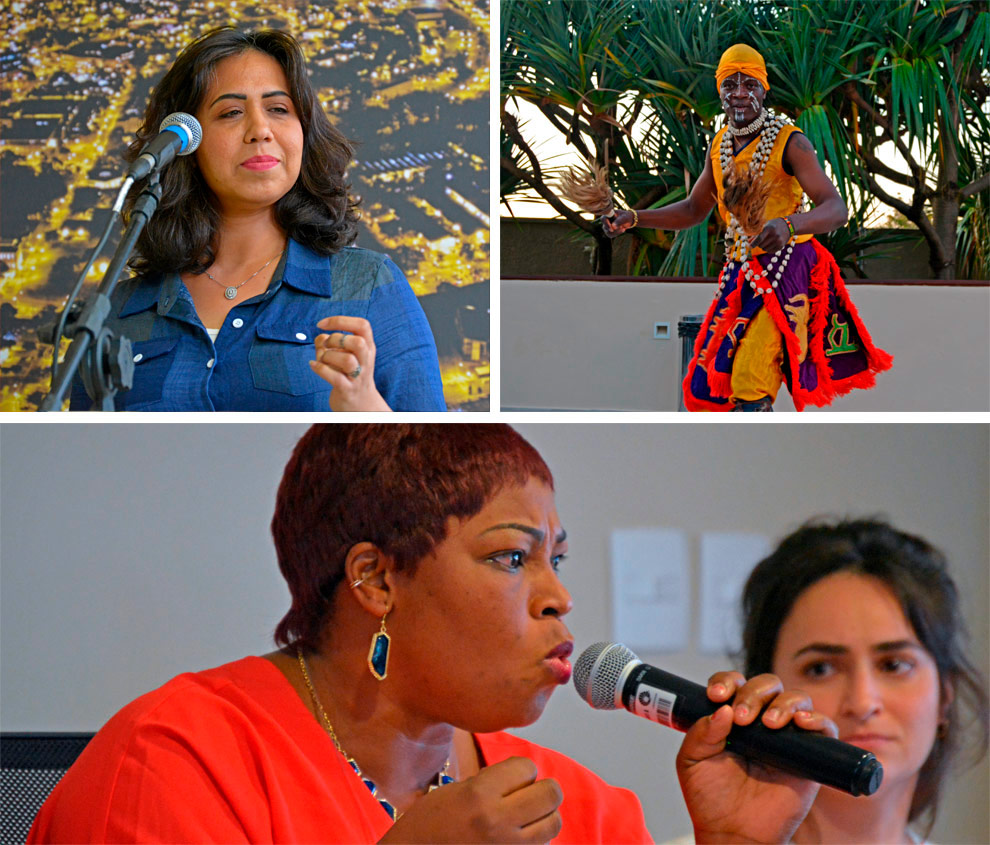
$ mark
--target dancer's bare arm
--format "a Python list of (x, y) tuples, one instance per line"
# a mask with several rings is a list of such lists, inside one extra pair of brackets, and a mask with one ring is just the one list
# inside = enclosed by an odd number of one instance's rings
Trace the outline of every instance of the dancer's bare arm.
[[(715, 204), (715, 186), (710, 156), (706, 156), (705, 168), (687, 198), (658, 209), (638, 211), (638, 227), (675, 230), (689, 228), (703, 221)], [(603, 221), (605, 233), (610, 237), (616, 237), (631, 228), (634, 218), (633, 212), (626, 210), (616, 211), (615, 217)]]
[[(803, 189), (815, 206), (813, 210), (800, 214), (791, 215), (790, 219), (796, 234), (819, 234), (833, 231), (846, 223), (848, 214), (846, 206), (834, 185), (821, 168), (813, 146), (803, 133), (794, 133), (786, 147), (784, 159)], [(790, 234), (786, 222), (779, 217), (768, 221), (762, 232), (752, 241), (752, 247), (759, 247), (770, 253), (776, 252), (785, 245)]]

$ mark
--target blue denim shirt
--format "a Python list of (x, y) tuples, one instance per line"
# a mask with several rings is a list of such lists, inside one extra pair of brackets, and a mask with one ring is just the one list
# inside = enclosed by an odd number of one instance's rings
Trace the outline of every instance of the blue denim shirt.
[[(330, 257), (319, 255), (292, 240), (266, 292), (232, 307), (213, 343), (197, 314), (190, 293), (177, 274), (127, 279), (115, 289), (109, 327), (132, 340), (135, 365), (133, 387), (115, 396), (116, 409), (138, 411), (328, 411), (331, 386), (310, 369), (318, 320), (339, 315), (365, 317), (371, 324), (376, 347), (375, 384), (385, 400), (394, 411), (446, 411), (434, 339), (424, 313), (402, 272), (387, 256), (350, 246)], [(92, 404), (78, 376), (72, 388), (70, 410), (87, 410)]]

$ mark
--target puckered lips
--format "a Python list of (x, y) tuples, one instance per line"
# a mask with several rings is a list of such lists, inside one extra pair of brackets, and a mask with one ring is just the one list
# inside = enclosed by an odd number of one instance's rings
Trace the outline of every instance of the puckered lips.
[(567, 640), (562, 642), (550, 651), (544, 659), (558, 684), (565, 684), (570, 680), (572, 669), (569, 658), (573, 651), (573, 641)]
[(241, 163), (241, 166), (251, 170), (259, 171), (268, 170), (276, 166), (279, 162), (278, 158), (268, 155), (260, 155), (252, 157)]

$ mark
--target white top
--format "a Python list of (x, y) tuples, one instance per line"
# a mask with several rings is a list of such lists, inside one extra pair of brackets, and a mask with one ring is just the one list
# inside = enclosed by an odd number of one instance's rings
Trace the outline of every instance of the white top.
[[(661, 845), (695, 845), (695, 839), (693, 833), (675, 838), (666, 840)], [(906, 832), (908, 836), (915, 845), (933, 845), (924, 840), (914, 831), (909, 827)]]
[(211, 340), (211, 342), (215, 343), (220, 329), (216, 328), (217, 329), (205, 328)]

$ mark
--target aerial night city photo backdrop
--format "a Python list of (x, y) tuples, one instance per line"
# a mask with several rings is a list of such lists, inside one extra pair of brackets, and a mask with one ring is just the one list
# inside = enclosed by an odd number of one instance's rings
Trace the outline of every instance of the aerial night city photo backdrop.
[[(361, 202), (360, 246), (389, 254), (406, 274), (430, 321), (437, 341), (446, 401), (451, 410), (489, 410), (489, 4), (484, 0), (352, 0), (244, 2), (201, 0), (16, 0), (0, 7), (0, 71), (4, 92), (0, 113), (0, 313), (2, 320), (0, 411), (35, 410), (47, 391), (52, 347), (39, 341), (37, 330), (52, 324), (101, 233), (126, 169), (122, 157), (139, 124), (151, 90), (185, 45), (212, 27), (229, 24), (245, 29), (275, 28), (288, 31), (301, 42), (318, 96), (336, 126), (359, 145), (347, 177)], [(116, 231), (91, 272), (81, 297), (92, 296), (121, 237)]]

